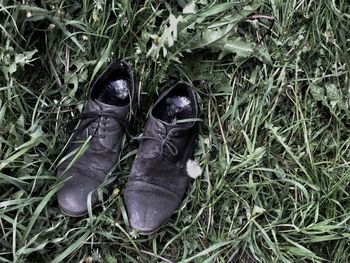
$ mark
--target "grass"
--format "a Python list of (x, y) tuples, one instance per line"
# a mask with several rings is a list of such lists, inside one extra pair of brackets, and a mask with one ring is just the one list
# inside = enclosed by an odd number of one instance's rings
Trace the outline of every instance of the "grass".
[[(350, 5), (347, 0), (331, 1), (296, 0), (208, 1), (118, 1), (90, 0), (78, 1), (64, 0), (18, 1), (2, 0), (0, 7), (0, 261), (7, 262), (261, 262), (348, 262), (350, 258), (350, 198), (349, 194), (350, 164), (349, 72), (350, 68)], [(203, 169), (203, 176), (191, 182), (188, 192), (179, 210), (159, 232), (149, 237), (138, 236), (129, 227), (122, 197), (123, 189), (136, 152), (136, 146), (126, 143), (119, 162), (101, 188), (101, 206), (89, 212), (88, 218), (72, 219), (65, 216), (58, 209), (55, 194), (60, 186), (55, 175), (55, 168), (61, 157), (63, 148), (69, 136), (64, 125), (81, 111), (93, 80), (113, 58), (123, 58), (131, 63), (139, 80), (141, 89), (138, 108), (131, 122), (137, 131), (141, 131), (149, 108), (163, 87), (181, 79), (193, 82), (200, 98), (201, 128), (195, 157)], [(103, 189), (112, 184), (112, 193)]]

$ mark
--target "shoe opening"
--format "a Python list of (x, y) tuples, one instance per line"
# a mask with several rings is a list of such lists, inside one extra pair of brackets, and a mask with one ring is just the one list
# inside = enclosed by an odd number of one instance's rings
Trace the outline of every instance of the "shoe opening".
[(196, 110), (195, 106), (196, 104), (193, 92), (192, 92), (190, 87), (186, 84), (181, 84), (177, 85), (173, 88), (157, 103), (153, 109), (152, 113), (154, 117), (159, 119), (167, 123), (174, 125), (181, 123), (184, 125), (192, 126), (193, 121), (183, 122), (187, 119), (196, 118)]
[(91, 98), (94, 100), (98, 100), (106, 104), (117, 106), (125, 106), (129, 104), (131, 100), (131, 93), (132, 77), (128, 68), (125, 64), (121, 63), (115, 63), (108, 68), (95, 83), (93, 89), (91, 93)]

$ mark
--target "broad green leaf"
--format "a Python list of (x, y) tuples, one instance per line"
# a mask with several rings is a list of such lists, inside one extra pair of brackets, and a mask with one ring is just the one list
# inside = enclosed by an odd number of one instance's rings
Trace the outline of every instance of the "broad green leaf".
[(18, 54), (15, 55), (15, 60), (16, 64), (20, 64), (22, 66), (29, 63), (35, 59), (31, 59), (38, 50), (36, 49), (32, 51), (28, 51)]
[(196, 3), (194, 2), (188, 4), (184, 7), (183, 12), (185, 14), (192, 14), (196, 13), (197, 9), (196, 7)]
[(182, 21), (184, 17), (180, 16), (177, 18), (172, 14), (170, 14), (169, 19), (169, 26), (166, 26), (163, 34), (161, 37), (159, 42), (160, 46), (162, 46), (166, 45), (166, 47), (172, 47), (177, 39), (178, 29), (177, 30), (178, 24), (178, 23)]
[(250, 56), (254, 51), (253, 46), (253, 44), (240, 40), (242, 39), (237, 38), (235, 39), (230, 39), (229, 42), (224, 45), (223, 49), (226, 51), (233, 53), (235, 53), (237, 56), (245, 58)]
[(310, 88), (310, 92), (315, 101), (323, 101), (325, 99), (324, 88), (314, 84), (311, 84)]
[(200, 14), (201, 17), (207, 17), (216, 15), (220, 13), (228, 10), (232, 10), (233, 7), (243, 4), (242, 3), (241, 1), (235, 1), (237, 2), (226, 3), (214, 5), (208, 8), (208, 9), (201, 13)]
[(327, 97), (330, 102), (331, 106), (334, 107), (342, 103), (342, 94), (338, 87), (336, 85), (332, 84), (326, 84), (326, 91)]
[[(212, 29), (208, 29), (203, 32), (202, 35), (201, 43), (198, 43), (197, 49), (198, 48), (199, 48), (207, 46), (214, 46), (219, 47), (220, 50), (222, 50), (224, 45), (221, 43), (217, 44), (216, 42), (221, 39), (225, 37), (232, 29), (234, 25), (230, 25), (223, 28)], [(225, 40), (222, 41), (225, 42)]]

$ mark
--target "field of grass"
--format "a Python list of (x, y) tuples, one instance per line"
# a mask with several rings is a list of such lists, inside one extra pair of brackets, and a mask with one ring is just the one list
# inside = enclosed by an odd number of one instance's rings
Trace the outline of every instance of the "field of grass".
[[(216, 0), (178, 1), (35, 0), (0, 0), (0, 262), (222, 262), (350, 262), (350, 110), (350, 4), (348, 0), (264, 0), (240, 1)], [(115, 58), (123, 58), (132, 65), (141, 87), (138, 106), (131, 122), (136, 132), (141, 132), (149, 108), (164, 88), (180, 79), (192, 82), (198, 92), (201, 122), (196, 158), (204, 171), (200, 178), (191, 181), (187, 194), (180, 208), (160, 231), (150, 236), (138, 236), (129, 226), (123, 202), (123, 190), (138, 146), (126, 141), (121, 157), (100, 190), (101, 205), (90, 212), (86, 218), (74, 219), (64, 216), (58, 208), (55, 194), (61, 186), (54, 173), (69, 135), (67, 123), (80, 113), (89, 94), (89, 87), (98, 74)], [(112, 185), (112, 192), (107, 191), (107, 185)]]

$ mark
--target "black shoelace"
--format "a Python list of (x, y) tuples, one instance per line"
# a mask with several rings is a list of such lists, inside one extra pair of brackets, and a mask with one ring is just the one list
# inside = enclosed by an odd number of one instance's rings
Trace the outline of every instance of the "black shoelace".
[[(88, 119), (83, 125), (77, 127), (74, 132), (80, 133), (81, 132), (97, 120), (102, 117), (110, 117), (115, 119), (120, 125), (130, 140), (134, 141), (153, 140), (160, 142), (160, 153), (161, 157), (164, 153), (164, 149), (168, 149), (169, 153), (173, 156), (175, 156), (179, 153), (176, 145), (170, 139), (171, 135), (169, 134), (163, 139), (158, 138), (150, 136), (146, 136), (142, 135), (136, 136), (132, 135), (126, 123), (125, 119), (121, 118), (116, 112), (110, 111), (101, 110), (97, 111), (93, 111), (79, 114), (76, 119), (81, 120)], [(94, 137), (104, 137), (97, 134), (98, 126), (92, 135)]]
[[(87, 119), (87, 121), (82, 125), (77, 127), (74, 131), (78, 133), (82, 132), (85, 129), (97, 120), (102, 117), (110, 117), (115, 119), (120, 125), (124, 130), (126, 134), (130, 137), (129, 129), (127, 128), (126, 121), (122, 118), (116, 112), (103, 110), (97, 110), (99, 111), (94, 111), (82, 113), (78, 115), (76, 119), (81, 120)], [(98, 136), (97, 131), (99, 127), (96, 127), (96, 129), (92, 135), (91, 133), (92, 136), (97, 137), (103, 137), (99, 135)]]
[(166, 148), (172, 156), (176, 156), (178, 154), (178, 150), (176, 145), (170, 140), (170, 136), (169, 134), (163, 139), (162, 139), (150, 136), (145, 136), (143, 135), (135, 137), (132, 137), (132, 140), (142, 141), (143, 140), (154, 140), (160, 142), (160, 156), (163, 156), (164, 150)]

